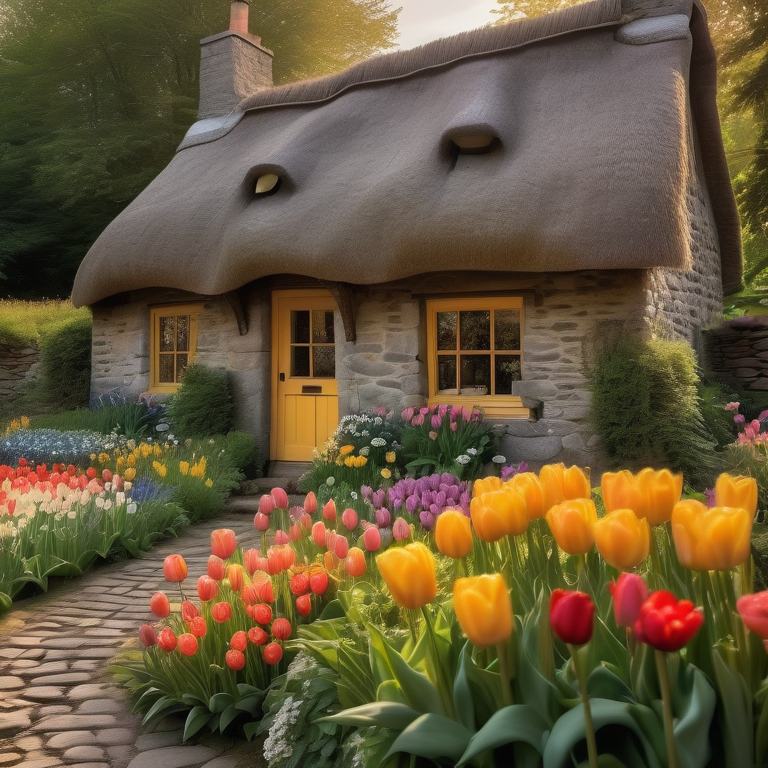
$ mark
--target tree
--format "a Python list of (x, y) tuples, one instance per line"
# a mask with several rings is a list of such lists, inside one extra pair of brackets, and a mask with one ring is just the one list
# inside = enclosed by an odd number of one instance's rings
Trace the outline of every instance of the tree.
[[(199, 83), (199, 39), (227, 28), (229, 11), (228, 0), (113, 0), (0, 0), (0, 274), (5, 294), (29, 297), (69, 295), (76, 267), (97, 235), (165, 166), (189, 126), (196, 118)], [(275, 54), (274, 75), (277, 83), (327, 74), (393, 45), (398, 11), (391, 11), (388, 0), (313, 0), (310, 4), (291, 0), (263, 0), (251, 7), (251, 28)]]

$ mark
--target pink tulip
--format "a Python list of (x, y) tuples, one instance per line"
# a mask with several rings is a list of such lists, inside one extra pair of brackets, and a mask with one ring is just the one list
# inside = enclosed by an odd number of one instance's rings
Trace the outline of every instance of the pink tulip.
[(399, 542), (411, 537), (411, 530), (410, 526), (404, 518), (398, 517), (395, 521), (393, 527), (393, 535), (395, 540)]
[(614, 612), (617, 625), (626, 628), (633, 628), (640, 615), (641, 608), (649, 593), (647, 585), (641, 577), (634, 573), (624, 572), (620, 576), (617, 582), (609, 583), (608, 587), (613, 597)]
[(269, 530), (270, 526), (270, 518), (265, 514), (258, 512), (254, 518), (254, 525), (255, 529), (263, 533)]
[(363, 543), (367, 551), (373, 552), (377, 551), (381, 546), (381, 536), (378, 528), (372, 527), (366, 530), (363, 535)]
[(288, 544), (289, 538), (285, 531), (281, 530), (276, 530), (274, 537), (274, 543), (278, 545)]
[(342, 522), (347, 529), (351, 531), (355, 529), (358, 523), (358, 516), (355, 510), (351, 508), (346, 508), (342, 514)]
[(272, 496), (264, 494), (266, 495), (262, 495), (259, 501), (259, 513), (268, 516), (273, 512), (275, 505)]
[(310, 491), (307, 495), (305, 499), (303, 507), (307, 514), (314, 514), (317, 509), (317, 500), (316, 496), (314, 492)]
[(287, 494), (284, 489), (278, 487), (273, 489), (271, 493), (272, 499), (276, 508), (283, 509), (288, 509), (288, 498)]

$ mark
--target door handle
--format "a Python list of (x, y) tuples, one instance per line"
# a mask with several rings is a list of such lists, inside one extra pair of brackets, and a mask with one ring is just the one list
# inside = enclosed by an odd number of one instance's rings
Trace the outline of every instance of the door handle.
[(285, 373), (280, 372), (279, 377), (280, 382), (284, 382), (285, 380)]

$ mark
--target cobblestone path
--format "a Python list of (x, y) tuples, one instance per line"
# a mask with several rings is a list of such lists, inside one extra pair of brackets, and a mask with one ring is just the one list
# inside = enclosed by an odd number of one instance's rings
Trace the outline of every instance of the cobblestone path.
[(210, 530), (231, 527), (245, 543), (255, 536), (252, 521), (257, 502), (241, 497), (222, 516), (186, 529), (178, 539), (162, 540), (145, 558), (106, 565), (54, 588), (50, 593), (23, 601), (0, 620), (0, 768), (17, 765), (32, 768), (63, 766), (83, 768), (238, 768), (263, 766), (258, 749), (245, 741), (226, 736), (201, 736), (182, 746), (183, 719), (167, 718), (152, 733), (140, 733), (140, 716), (131, 714), (127, 692), (116, 686), (107, 671), (113, 656), (127, 644), (135, 645), (139, 625), (154, 620), (148, 609), (150, 595), (169, 586), (163, 579), (162, 562), (166, 555), (180, 552), (188, 562), (191, 577), (203, 573), (210, 550)]

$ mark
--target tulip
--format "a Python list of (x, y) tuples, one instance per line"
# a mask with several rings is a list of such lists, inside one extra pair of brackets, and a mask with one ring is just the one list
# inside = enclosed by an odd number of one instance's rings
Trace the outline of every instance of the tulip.
[(253, 615), (254, 620), (259, 624), (266, 625), (270, 623), (273, 615), (271, 607), (266, 604), (261, 604), (254, 606)]
[(300, 527), (306, 532), (310, 531), (312, 527), (312, 519), (309, 514), (305, 514), (300, 517), (299, 522)]
[(296, 608), (297, 612), (300, 616), (305, 617), (310, 614), (312, 609), (310, 596), (305, 594), (297, 597), (296, 602)]
[(234, 671), (239, 671), (245, 666), (246, 660), (244, 654), (238, 650), (229, 650), (225, 655), (225, 662), (228, 668)]
[(248, 640), (256, 645), (261, 646), (265, 645), (269, 639), (269, 635), (260, 627), (251, 627), (247, 633)]
[(318, 505), (316, 496), (314, 492), (310, 491), (306, 496), (304, 501), (303, 508), (306, 513), (310, 515), (314, 514), (317, 509)]
[(229, 644), (231, 649), (242, 651), (245, 651), (247, 644), (247, 636), (245, 631), (241, 630), (234, 633), (231, 639)]
[(722, 474), (716, 479), (715, 490), (715, 506), (723, 507), (740, 508), (744, 509), (754, 518), (757, 509), (758, 499), (758, 490), (756, 480), (750, 477), (739, 476), (735, 477), (727, 474)]
[(330, 572), (335, 570), (339, 567), (340, 560), (335, 553), (330, 550), (324, 553), (323, 560), (323, 564), (326, 570)]
[(190, 633), (196, 637), (202, 637), (206, 635), (207, 631), (207, 625), (204, 618), (201, 615), (192, 619), (189, 623)]
[(237, 546), (236, 535), (234, 531), (230, 529), (216, 529), (211, 532), (211, 553), (216, 556), (224, 560), (228, 559), (234, 552)]
[(367, 551), (372, 552), (378, 551), (381, 546), (381, 535), (377, 527), (371, 527), (364, 531), (363, 536), (363, 543)]
[(346, 557), (344, 564), (345, 569), (348, 575), (355, 578), (364, 574), (366, 570), (366, 563), (364, 551), (356, 547), (352, 547), (349, 551)]
[(211, 555), (208, 560), (207, 565), (207, 571), (209, 578), (219, 581), (224, 578), (225, 570), (225, 566), (221, 558), (214, 555)]
[(404, 518), (398, 516), (393, 525), (393, 536), (395, 540), (399, 542), (411, 537), (411, 527)]
[(615, 473), (607, 472), (602, 475), (601, 482), (602, 495), (606, 511), (609, 513), (617, 509), (631, 509), (639, 516), (645, 516), (648, 508), (648, 500), (645, 496), (637, 477), (627, 469)]
[(290, 540), (287, 534), (284, 530), (279, 529), (275, 531), (274, 538), (274, 543), (277, 545), (283, 545), (288, 544)]
[(319, 547), (326, 547), (326, 534), (327, 530), (324, 523), (322, 521), (318, 521), (313, 524), (311, 534), (313, 542)]
[(641, 607), (640, 615), (635, 625), (635, 634), (639, 642), (649, 645), (658, 651), (669, 652), (678, 651), (690, 641), (703, 623), (703, 616), (701, 611), (695, 608), (690, 600), (677, 600), (672, 593), (665, 591), (658, 591), (651, 594)]
[(547, 510), (544, 507), (544, 495), (543, 488), (539, 479), (533, 472), (523, 472), (515, 475), (503, 485), (512, 489), (522, 496), (526, 505), (526, 510), (529, 521), (543, 517)]
[(196, 654), (198, 650), (198, 640), (193, 634), (185, 633), (178, 637), (178, 648), (181, 653), (186, 656), (192, 656)]
[(272, 489), (271, 494), (272, 499), (274, 503), (275, 508), (282, 509), (288, 509), (288, 497), (286, 491), (281, 488), (277, 487)]
[(227, 570), (227, 577), (229, 581), (230, 588), (235, 592), (239, 592), (242, 588), (244, 583), (244, 569), (238, 565), (230, 565)]
[(296, 523), (289, 528), (288, 535), (290, 541), (293, 542), (299, 541), (302, 537), (302, 529)]
[(728, 570), (744, 563), (749, 559), (751, 552), (751, 533), (753, 518), (750, 512), (742, 508), (715, 507), (707, 508), (705, 504), (695, 500), (684, 500), (675, 505), (672, 515), (672, 533), (679, 561), (683, 566), (692, 570)]
[(254, 581), (253, 585), (256, 589), (260, 600), (265, 603), (270, 603), (274, 602), (275, 598), (272, 581), (269, 577), (264, 574), (262, 578), (254, 577)]
[(528, 522), (525, 501), (517, 492), (509, 488), (504, 488), (499, 490), (487, 492), (472, 499), (470, 506), (473, 527), (478, 538), (487, 542), (495, 542), (508, 535), (519, 535), (525, 532)]
[(755, 634), (764, 640), (768, 640), (768, 591), (763, 591), (755, 594), (744, 595), (737, 600), (737, 608), (745, 625)]
[(176, 647), (177, 643), (177, 639), (175, 634), (168, 626), (161, 630), (161, 631), (157, 637), (157, 644), (160, 649), (166, 652), (172, 652)]
[(437, 548), (444, 555), (456, 559), (465, 557), (472, 549), (473, 544), (470, 520), (460, 509), (447, 509), (437, 517), (434, 534)]
[(342, 514), (342, 523), (348, 530), (353, 531), (357, 527), (358, 523), (358, 516), (356, 511), (351, 508), (346, 508)]
[(276, 639), (285, 640), (291, 636), (292, 628), (290, 622), (284, 618), (278, 618), (273, 621), (271, 629), (272, 634)]
[(614, 615), (617, 625), (628, 629), (633, 628), (640, 615), (641, 608), (648, 596), (648, 588), (644, 580), (636, 574), (630, 573), (622, 573), (617, 581), (607, 584), (613, 598)]
[(380, 572), (395, 601), (400, 607), (414, 610), (424, 607), (435, 599), (437, 591), (434, 556), (424, 544), (416, 542), (402, 547), (392, 548), (377, 556), (376, 562)]
[(230, 604), (226, 602), (219, 602), (214, 605), (211, 611), (212, 618), (218, 623), (224, 623), (230, 619), (232, 610)]
[(259, 511), (254, 518), (254, 527), (258, 532), (264, 533), (269, 530), (270, 526), (270, 518), (266, 515)]
[(265, 494), (260, 497), (258, 508), (258, 513), (268, 517), (274, 510), (275, 505), (273, 499), (270, 495)]
[(185, 623), (189, 623), (193, 619), (200, 615), (198, 609), (189, 601), (183, 601), (181, 605), (181, 611), (182, 617)]
[(168, 598), (164, 592), (159, 591), (154, 594), (150, 600), (150, 610), (159, 618), (164, 618), (168, 616), (170, 612), (170, 603)]
[(338, 560), (343, 560), (347, 555), (349, 551), (349, 544), (347, 539), (343, 536), (337, 536), (334, 546), (333, 550), (335, 555), (340, 559)]
[(544, 503), (544, 508), (546, 512), (554, 506), (573, 499), (591, 499), (591, 489), (588, 477), (581, 468), (574, 466), (567, 469), (563, 463), (543, 466), (539, 473), (539, 479), (542, 487)]
[(453, 598), (456, 615), (464, 633), (476, 647), (483, 648), (501, 643), (511, 637), (513, 628), (513, 617), (512, 606), (508, 590), (503, 578), (500, 574), (491, 574), (457, 579), (453, 586)]
[(257, 585), (251, 584), (244, 587), (240, 594), (240, 596), (244, 604), (251, 605), (260, 602)]
[(324, 520), (331, 521), (335, 521), (337, 517), (337, 512), (335, 502), (332, 498), (323, 506), (322, 512), (322, 516)]
[(564, 643), (576, 646), (585, 644), (591, 639), (593, 631), (593, 621), (595, 606), (589, 595), (581, 592), (556, 589), (551, 594), (549, 616), (552, 629), (555, 635)]
[(244, 566), (247, 572), (251, 577), (258, 567), (261, 554), (257, 549), (252, 548), (247, 550), (243, 554)]
[(183, 557), (177, 554), (173, 554), (166, 557), (164, 561), (163, 568), (164, 575), (166, 580), (173, 583), (177, 583), (182, 581), (187, 577), (188, 571), (187, 565)]
[(488, 492), (493, 491), (500, 490), (503, 484), (500, 478), (496, 476), (490, 476), (485, 478), (480, 478), (474, 481), (472, 488), (472, 494), (474, 498)]
[(318, 571), (310, 575), (309, 583), (311, 591), (316, 595), (323, 595), (328, 587), (329, 581), (327, 573), (324, 571)]
[(309, 589), (309, 577), (304, 573), (297, 574), (291, 579), (289, 584), (291, 592), (295, 595), (304, 595)]
[(593, 527), (598, 518), (594, 502), (590, 499), (583, 498), (570, 500), (552, 507), (546, 514), (546, 518), (553, 535), (560, 549), (571, 555), (582, 555), (587, 553), (594, 544)]
[(281, 661), (283, 654), (282, 647), (276, 642), (272, 642), (264, 647), (263, 656), (264, 660), (267, 664), (274, 665)]
[(598, 551), (606, 563), (620, 570), (631, 570), (649, 556), (651, 542), (651, 529), (646, 519), (639, 519), (633, 509), (616, 509), (593, 523), (592, 531)]
[(155, 645), (157, 637), (154, 627), (148, 624), (143, 624), (139, 630), (139, 640), (144, 647), (150, 647)]

